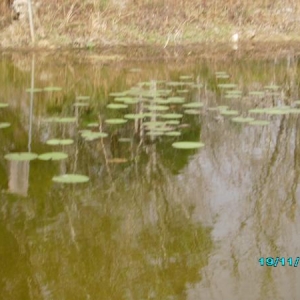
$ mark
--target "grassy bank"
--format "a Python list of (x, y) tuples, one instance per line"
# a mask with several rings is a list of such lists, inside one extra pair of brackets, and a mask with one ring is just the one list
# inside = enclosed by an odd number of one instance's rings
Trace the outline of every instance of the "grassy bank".
[[(281, 41), (288, 40), (295, 41), (300, 40), (300, 5), (297, 0), (255, 0), (251, 1), (239, 0), (148, 0), (36, 0), (34, 4), (34, 19), (36, 42), (35, 46), (48, 48), (65, 47), (85, 47), (90, 48), (102, 46), (140, 44), (145, 45), (160, 45), (164, 47), (197, 43), (222, 42), (230, 41), (232, 34), (239, 33), (241, 41)], [(23, 47), (31, 44), (29, 24), (27, 16), (14, 21), (14, 16), (4, 0), (0, 7), (0, 47)]]

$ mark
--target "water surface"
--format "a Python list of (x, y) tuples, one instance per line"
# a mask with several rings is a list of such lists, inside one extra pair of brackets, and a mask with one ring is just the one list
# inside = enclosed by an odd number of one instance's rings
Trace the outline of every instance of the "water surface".
[[(261, 60), (233, 56), (231, 60), (213, 59), (196, 59), (192, 61), (105, 62), (95, 56), (87, 61), (73, 56), (12, 53), (0, 56), (0, 102), (8, 103), (8, 107), (0, 108), (0, 122), (9, 122), (11, 127), (0, 129), (0, 270), (0, 293), (3, 299), (185, 299), (297, 299), (299, 275), (297, 267), (286, 266), (268, 267), (259, 265), (260, 257), (292, 257), (294, 261), (300, 254), (299, 238), (300, 158), (299, 113), (274, 114), (250, 114), (249, 109), (265, 107), (284, 109), (284, 105), (297, 108), (295, 101), (299, 100), (299, 60), (288, 52), (286, 57)], [(184, 114), (173, 129), (181, 133), (178, 137), (147, 135), (147, 131), (142, 131), (143, 122), (159, 120), (159, 112), (141, 120), (130, 120), (122, 125), (106, 124), (106, 119), (123, 118), (124, 114), (147, 112), (152, 98), (119, 110), (107, 109), (107, 104), (115, 102), (110, 93), (127, 91), (142, 82), (148, 82), (143, 89), (154, 93), (159, 89), (172, 89), (168, 97), (183, 97), (186, 103), (199, 102), (204, 103), (198, 114), (185, 114), (181, 103), (168, 103), (168, 113)], [(40, 154), (51, 151), (61, 151), (68, 154), (68, 158), (60, 161), (9, 161), (4, 158), (6, 154), (16, 152), (32, 152)], [(232, 122), (234, 116), (222, 115), (215, 107), (225, 105), (242, 116), (271, 121), (269, 125), (257, 126)], [(67, 173), (73, 173), (89, 176), (89, 182), (78, 184), (65, 184), (53, 182), (52, 177)], [(171, 144), (179, 141), (202, 141), (206, 146), (193, 150), (174, 149)], [(85, 129), (107, 132), (108, 137), (87, 142), (79, 133)], [(227, 97), (226, 89), (218, 87), (220, 83), (234, 83), (242, 97)], [(73, 139), (73, 144), (53, 146), (45, 144), (50, 138)], [(49, 86), (62, 87), (61, 91), (29, 92), (28, 88), (44, 88)], [(69, 123), (48, 122), (53, 117), (73, 117), (76, 121)], [(77, 96), (89, 96), (88, 106), (75, 107)], [(218, 78), (218, 72), (226, 72), (230, 78)], [(181, 85), (169, 87), (168, 82), (186, 82)], [(250, 95), (255, 91), (262, 91), (263, 95)], [(96, 122), (100, 125), (94, 128), (87, 125)]]

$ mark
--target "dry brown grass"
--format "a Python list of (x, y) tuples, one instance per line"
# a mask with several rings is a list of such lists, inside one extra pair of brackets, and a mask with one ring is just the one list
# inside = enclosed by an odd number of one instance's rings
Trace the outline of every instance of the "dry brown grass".
[[(188, 1), (182, 0), (64, 0), (36, 0), (35, 17), (35, 23), (37, 39), (41, 45), (52, 45), (92, 47), (97, 45), (126, 44), (157, 44), (164, 45), (193, 43), (211, 41), (224, 41), (229, 40), (232, 33), (237, 32), (241, 33), (241, 38), (246, 40), (254, 35), (256, 39), (283, 37), (290, 37), (295, 38), (300, 29), (300, 4), (295, 0), (254, 0), (250, 1), (244, 0), (192, 0)], [(30, 43), (29, 32), (25, 24), (18, 21), (7, 21), (10, 17), (10, 12), (2, 0), (0, 7), (2, 26), (2, 32), (1, 36), (2, 44), (23, 45)]]

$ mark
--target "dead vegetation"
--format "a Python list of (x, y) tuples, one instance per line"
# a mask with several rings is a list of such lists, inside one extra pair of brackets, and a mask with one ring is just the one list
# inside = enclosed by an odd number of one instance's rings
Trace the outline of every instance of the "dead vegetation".
[[(295, 40), (300, 29), (300, 5), (297, 0), (255, 0), (251, 1), (233, 0), (193, 0), (187, 1), (179, 0), (65, 0), (34, 0), (34, 22), (36, 30), (37, 45), (44, 46), (50, 46), (95, 47), (101, 45), (158, 44), (163, 46), (207, 42), (220, 42), (229, 41), (232, 34), (238, 32), (241, 40), (246, 40), (253, 38), (260, 40), (266, 39), (270, 40), (288, 38)], [(13, 20), (13, 13), (9, 7), (7, 0), (2, 0), (0, 7), (0, 46), (22, 46), (30, 44), (30, 38), (28, 20)]]

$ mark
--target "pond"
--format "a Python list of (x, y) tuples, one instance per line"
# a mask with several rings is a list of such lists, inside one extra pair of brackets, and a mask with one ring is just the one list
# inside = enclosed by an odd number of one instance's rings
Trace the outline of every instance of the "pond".
[(188, 60), (109, 60), (97, 55), (28, 53), (7, 52), (0, 56), (0, 270), (0, 293), (3, 299), (188, 299), (297, 299), (300, 289), (297, 269), (300, 253), (299, 234), (300, 228), (300, 133), (299, 59), (288, 51), (285, 55), (266, 59), (234, 55), (230, 58), (196, 58)]

